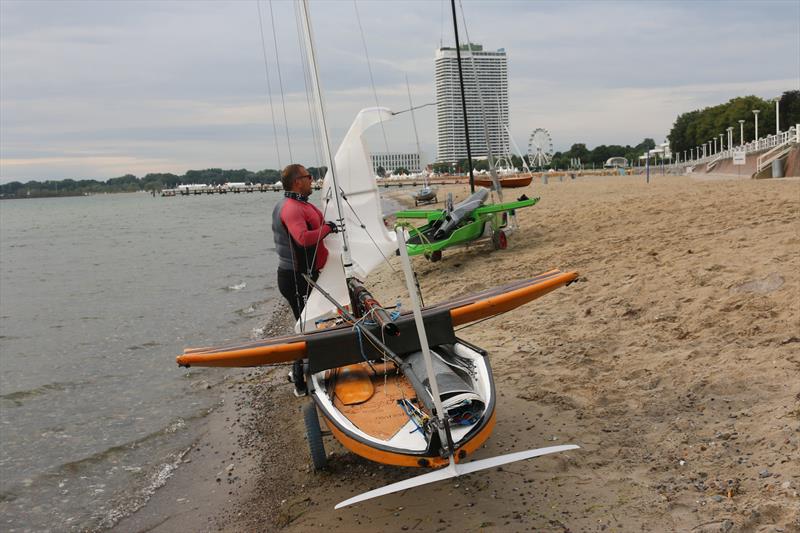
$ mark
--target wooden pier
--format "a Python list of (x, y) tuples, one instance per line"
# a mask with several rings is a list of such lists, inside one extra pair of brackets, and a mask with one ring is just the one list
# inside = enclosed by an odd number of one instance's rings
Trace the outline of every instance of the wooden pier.
[(257, 192), (280, 192), (284, 190), (279, 182), (275, 184), (254, 184), (230, 186), (197, 185), (193, 186), (181, 186), (171, 189), (164, 189), (160, 192), (162, 197), (201, 195), (250, 193)]

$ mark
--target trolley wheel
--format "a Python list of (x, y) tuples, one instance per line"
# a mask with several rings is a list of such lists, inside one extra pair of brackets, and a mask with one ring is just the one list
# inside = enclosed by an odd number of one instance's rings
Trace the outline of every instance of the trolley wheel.
[(492, 235), (492, 240), (494, 249), (499, 250), (506, 249), (508, 244), (507, 237), (503, 230), (495, 230)]
[(318, 471), (324, 469), (327, 463), (327, 458), (322, 437), (322, 435), (315, 403), (311, 400), (303, 409), (303, 414), (305, 423), (308, 442), (314, 470)]
[(426, 258), (430, 260), (432, 262), (437, 262), (441, 260), (442, 258), (442, 252), (441, 250), (437, 250), (426, 254)]

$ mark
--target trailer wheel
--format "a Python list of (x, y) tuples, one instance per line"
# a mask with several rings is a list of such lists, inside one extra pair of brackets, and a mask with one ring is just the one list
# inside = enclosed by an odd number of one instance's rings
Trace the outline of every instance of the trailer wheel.
[(497, 230), (493, 232), (492, 239), (494, 249), (499, 250), (506, 249), (508, 244), (507, 237), (503, 230)]
[(324, 469), (327, 463), (327, 458), (322, 437), (322, 435), (315, 403), (311, 401), (303, 408), (303, 412), (308, 442), (314, 470), (318, 471)]

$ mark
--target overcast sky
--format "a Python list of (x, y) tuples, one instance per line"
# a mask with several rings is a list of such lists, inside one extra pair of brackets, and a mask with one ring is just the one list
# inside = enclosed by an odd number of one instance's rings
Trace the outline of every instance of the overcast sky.
[[(129, 173), (174, 172), (213, 167), (263, 169), (288, 164), (289, 152), (278, 78), (269, 1), (260, 0), (279, 148), (276, 153), (256, 1), (21, 2), (0, 0), (0, 181), (75, 178), (105, 179)], [(662, 143), (678, 114), (751, 94), (766, 98), (800, 87), (800, 0), (723, 2), (487, 1), (464, 1), (469, 39), (489, 49), (505, 48), (508, 54), (511, 132), (524, 151), (531, 131), (540, 126), (550, 130), (557, 151), (573, 144), (637, 144), (646, 136)], [(357, 0), (379, 103), (393, 109), (407, 109), (406, 74), (416, 105), (434, 101), (434, 54), (440, 42), (452, 46), (453, 38), (449, 1)], [(366, 57), (353, 1), (312, 1), (312, 18), (331, 133), (336, 146), (358, 110), (375, 104)], [(272, 0), (292, 160), (310, 165), (317, 164), (310, 128), (293, 5), (288, 0)], [(409, 114), (403, 114), (386, 127), (390, 151), (415, 151), (414, 133)], [(416, 114), (424, 161), (436, 156), (435, 107), (427, 107)], [(385, 151), (382, 134), (372, 132), (369, 145), (376, 151)]]

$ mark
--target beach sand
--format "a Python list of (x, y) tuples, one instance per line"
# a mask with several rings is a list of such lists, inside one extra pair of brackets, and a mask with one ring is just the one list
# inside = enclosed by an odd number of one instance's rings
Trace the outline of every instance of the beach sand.
[[(649, 185), (641, 176), (583, 177), (506, 191), (506, 201), (523, 194), (542, 197), (539, 205), (518, 211), (520, 230), (510, 237), (508, 250), (492, 251), (489, 243), (445, 251), (442, 262), (413, 259), (427, 304), (557, 268), (580, 271), (580, 281), (506, 314), (460, 331), (458, 335), (488, 350), (499, 394), (496, 429), (476, 458), (559, 444), (576, 443), (581, 449), (446, 481), (334, 511), (333, 506), (347, 497), (424, 472), (369, 463), (326, 437), (330, 469), (319, 474), (311, 471), (301, 412), (306, 400), (293, 397), (283, 368), (235, 371), (229, 397), (205, 443), (186, 455), (189, 461), (143, 510), (119, 524), (118, 530), (183, 531), (187, 530), (280, 531), (800, 531), (800, 180), (697, 180), (689, 177), (653, 175)], [(378, 298), (393, 303), (398, 296), (408, 303), (400, 275), (385, 266), (369, 279)], [(277, 314), (272, 331), (290, 327), (286, 314)], [(467, 195), (466, 186), (448, 187), (458, 200)], [(409, 191), (393, 192), (407, 202)], [(219, 487), (211, 498), (208, 487)]]

